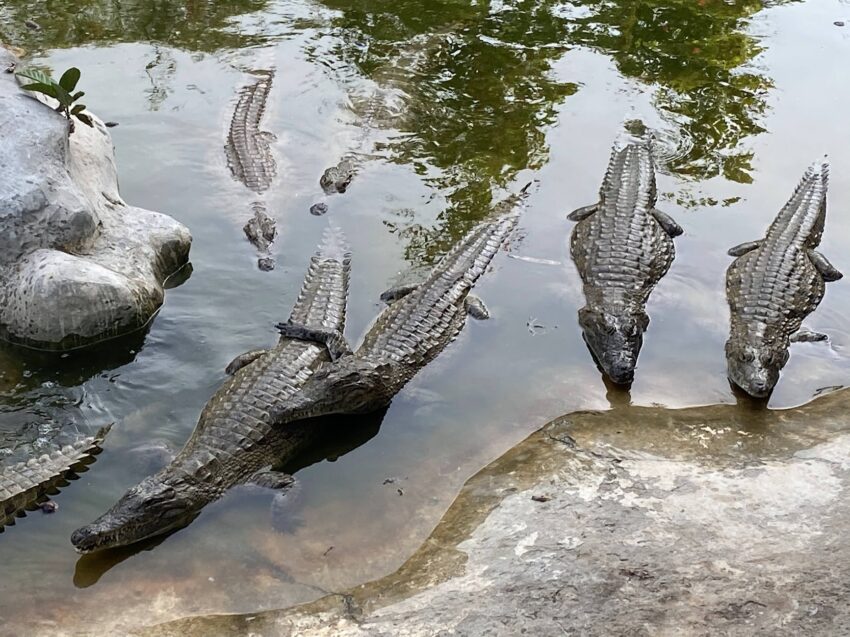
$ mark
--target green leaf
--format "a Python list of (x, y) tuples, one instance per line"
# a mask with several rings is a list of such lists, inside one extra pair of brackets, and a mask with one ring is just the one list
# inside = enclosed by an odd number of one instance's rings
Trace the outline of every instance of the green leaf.
[(54, 84), (54, 89), (56, 94), (55, 97), (63, 106), (68, 107), (74, 102), (70, 95), (62, 86), (58, 84)]
[(79, 69), (75, 67), (71, 67), (63, 73), (59, 81), (59, 85), (66, 91), (69, 93), (74, 90), (80, 78), (81, 73)]
[(82, 91), (79, 91), (72, 95), (72, 99), (75, 101), (79, 99), (86, 94)]
[(85, 124), (90, 127), (93, 127), (93, 123), (91, 118), (86, 114), (82, 113), (78, 113), (74, 115), (77, 119)]
[(25, 90), (42, 93), (50, 97), (56, 99), (55, 85), (40, 82), (37, 82), (24, 85), (21, 88)]
[(82, 104), (77, 104), (71, 109), (71, 113), (75, 115), (85, 110), (86, 109), (86, 105)]
[(37, 83), (52, 85), (56, 83), (55, 82), (49, 73), (46, 73), (40, 70), (32, 68), (34, 69), (27, 69), (16, 72), (16, 76), (32, 80)]

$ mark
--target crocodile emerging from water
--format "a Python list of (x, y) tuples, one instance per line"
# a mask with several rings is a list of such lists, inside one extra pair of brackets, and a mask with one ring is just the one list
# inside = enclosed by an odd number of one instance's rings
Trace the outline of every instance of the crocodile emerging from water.
[[(222, 496), (231, 487), (245, 482), (271, 488), (285, 489), (293, 483), (292, 477), (269, 468), (309, 443), (315, 428), (288, 426), (274, 415), (274, 404), (288, 400), (298, 393), (303, 384), (328, 357), (326, 346), (304, 341), (281, 338), (271, 350), (253, 350), (236, 357), (225, 369), (230, 376), (203, 409), (196, 427), (185, 447), (169, 465), (131, 489), (107, 512), (94, 522), (74, 532), (71, 541), (80, 553), (134, 543), (184, 526), (193, 520), (206, 505)], [(312, 258), (307, 275), (290, 317), (291, 322), (339, 332), (344, 327), (349, 280), (350, 258), (341, 232), (331, 228), (326, 233), (320, 249)]]
[(16, 518), (23, 517), (30, 510), (47, 501), (48, 496), (55, 493), (96, 460), (96, 456), (101, 450), (101, 445), (109, 430), (108, 426), (99, 430), (95, 435), (82, 438), (47, 454), (0, 469), (0, 533), (7, 526), (14, 525)]
[(817, 250), (825, 225), (829, 165), (824, 159), (808, 168), (788, 201), (770, 226), (764, 239), (741, 244), (729, 250), (730, 256), (737, 257), (727, 270), (726, 287), (731, 316), (730, 337), (726, 344), (728, 377), (732, 383), (754, 398), (766, 398), (771, 393), (788, 358), (790, 342), (797, 340), (815, 340), (819, 335), (800, 331), (802, 322), (818, 305), (824, 296), (825, 283), (840, 279), (843, 275)]
[(669, 269), (675, 257), (673, 238), (681, 234), (683, 229), (666, 214), (656, 209), (656, 184), (650, 137), (642, 126), (638, 126), (615, 142), (600, 192), (600, 202), (574, 210), (567, 218), (577, 222), (571, 237), (571, 254), (582, 279), (586, 303), (579, 311), (579, 320), (585, 342), (605, 375), (616, 384), (627, 385), (633, 381), (635, 367), (649, 319), (645, 311), (645, 304), (653, 288)]

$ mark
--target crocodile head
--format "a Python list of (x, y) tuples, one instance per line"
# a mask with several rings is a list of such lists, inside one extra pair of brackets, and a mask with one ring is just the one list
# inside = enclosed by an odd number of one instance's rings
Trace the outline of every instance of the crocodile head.
[(132, 544), (182, 527), (192, 521), (209, 498), (203, 498), (196, 487), (181, 481), (166, 480), (158, 474), (146, 479), (128, 491), (114, 506), (92, 523), (73, 532), (70, 540), (80, 554)]
[(745, 341), (730, 339), (726, 344), (727, 372), (729, 380), (738, 387), (754, 398), (765, 398), (770, 395), (779, 378), (780, 371), (788, 361), (789, 355), (787, 347), (779, 345), (761, 344), (755, 345)]
[(579, 323), (582, 329), (584, 339), (594, 358), (605, 374), (615, 383), (621, 385), (630, 385), (634, 378), (634, 371), (642, 344), (643, 336), (649, 322), (649, 317), (643, 312), (628, 313), (621, 315), (584, 307), (579, 312)]

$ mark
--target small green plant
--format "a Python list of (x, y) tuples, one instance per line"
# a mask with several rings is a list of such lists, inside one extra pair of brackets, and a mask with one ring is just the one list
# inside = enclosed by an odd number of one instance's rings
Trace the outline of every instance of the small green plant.
[(17, 77), (32, 81), (31, 83), (22, 85), (22, 89), (41, 93), (57, 100), (60, 104), (54, 109), (66, 116), (71, 124), (69, 134), (74, 132), (74, 117), (91, 128), (93, 124), (91, 117), (83, 112), (87, 107), (83, 104), (75, 102), (85, 95), (83, 91), (74, 92), (81, 75), (79, 68), (73, 67), (64, 72), (57, 83), (49, 73), (35, 69), (28, 69), (16, 72)]

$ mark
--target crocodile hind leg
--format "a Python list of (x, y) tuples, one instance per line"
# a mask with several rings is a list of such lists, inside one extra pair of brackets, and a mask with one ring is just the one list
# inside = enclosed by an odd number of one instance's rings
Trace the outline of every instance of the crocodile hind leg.
[(380, 300), (388, 304), (398, 300), (406, 296), (417, 289), (419, 285), (403, 285), (390, 288), (380, 295)]
[(761, 245), (761, 239), (756, 241), (751, 241), (742, 243), (731, 248), (727, 252), (728, 255), (734, 257), (739, 257), (757, 248)]
[(597, 211), (600, 204), (596, 203), (591, 205), (580, 207), (568, 214), (567, 219), (571, 221), (580, 221), (588, 217)]
[(228, 375), (232, 375), (242, 368), (253, 362), (261, 356), (267, 353), (267, 350), (263, 349), (255, 349), (236, 356), (226, 367), (224, 372)]
[(490, 318), (490, 312), (482, 300), (478, 297), (469, 293), (464, 300), (464, 308), (468, 315), (477, 320), (485, 320)]
[(684, 231), (682, 227), (671, 217), (665, 213), (657, 209), (653, 208), (651, 212), (653, 216), (656, 220), (670, 237), (673, 238), (680, 236)]
[(832, 282), (840, 279), (844, 276), (838, 269), (833, 266), (823, 254), (815, 250), (812, 249), (808, 251), (808, 255), (813, 264), (826, 282)]
[(327, 349), (331, 360), (335, 361), (341, 357), (353, 353), (343, 334), (338, 330), (331, 330), (320, 328), (314, 328), (295, 323), (288, 322), (286, 323), (277, 323), (276, 328), (282, 337), (315, 342), (324, 345)]
[(301, 496), (301, 487), (300, 482), (296, 480), (288, 487), (283, 490), (278, 490), (274, 495), (270, 507), (270, 519), (272, 528), (279, 533), (293, 533), (301, 523), (298, 513)]

